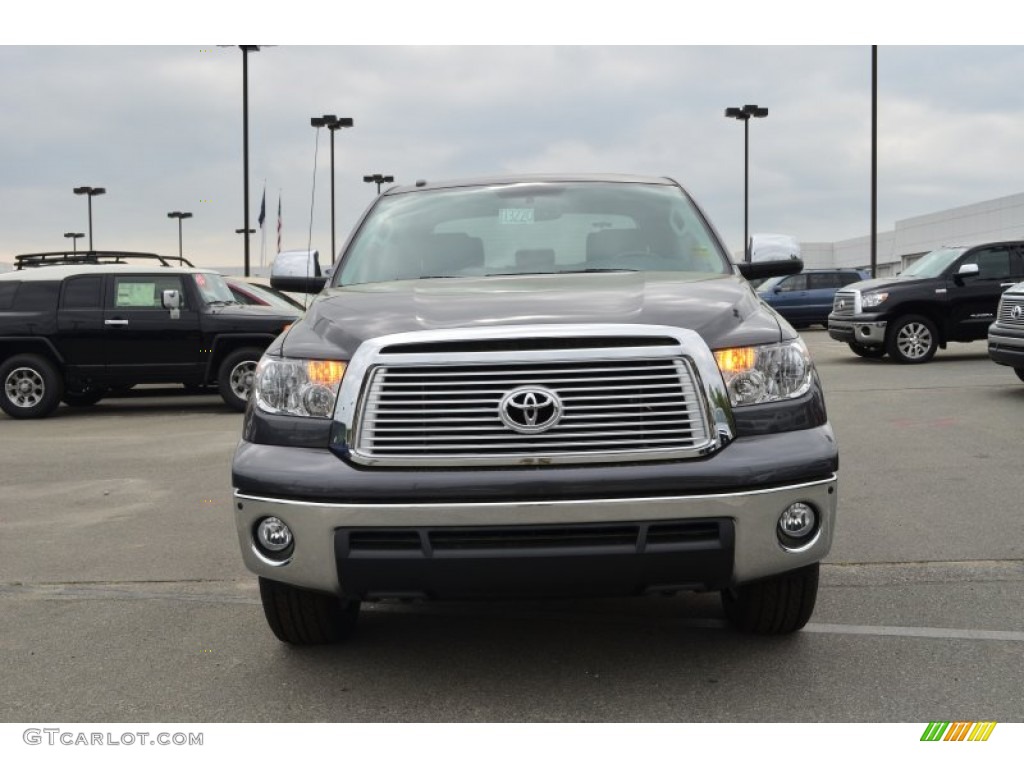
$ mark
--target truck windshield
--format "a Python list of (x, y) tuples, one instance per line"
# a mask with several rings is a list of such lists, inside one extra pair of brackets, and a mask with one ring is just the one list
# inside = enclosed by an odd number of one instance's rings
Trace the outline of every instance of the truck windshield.
[(216, 273), (195, 273), (193, 277), (202, 299), (205, 304), (237, 303), (230, 289), (220, 274)]
[(941, 248), (928, 253), (902, 272), (899, 277), (931, 278), (939, 276), (961, 255), (965, 252), (966, 248)]
[(335, 284), (346, 285), (408, 279), (614, 271), (648, 271), (732, 274), (732, 267), (718, 241), (695, 206), (677, 186), (656, 184), (599, 182), (529, 183), (471, 187), (383, 196), (364, 220), (335, 277)]

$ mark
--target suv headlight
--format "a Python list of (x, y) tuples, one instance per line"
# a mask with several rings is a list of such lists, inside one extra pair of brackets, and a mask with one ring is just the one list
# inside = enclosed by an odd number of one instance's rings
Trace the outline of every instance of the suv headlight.
[(714, 354), (728, 390), (733, 407), (773, 402), (802, 396), (809, 390), (812, 381), (813, 367), (808, 351), (801, 339), (783, 343), (717, 350)]
[(885, 302), (889, 294), (886, 292), (873, 292), (871, 293), (866, 293), (862, 295), (862, 308), (873, 308), (878, 306)]
[(341, 361), (275, 358), (265, 356), (260, 360), (255, 377), (255, 394), (257, 406), (267, 412), (275, 414), (320, 418), (329, 418), (333, 413), (338, 393), (347, 365)]

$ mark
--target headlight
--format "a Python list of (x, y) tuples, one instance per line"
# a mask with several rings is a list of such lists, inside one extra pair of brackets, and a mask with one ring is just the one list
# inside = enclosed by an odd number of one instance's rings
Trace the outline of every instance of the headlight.
[(873, 308), (882, 304), (888, 297), (888, 292), (875, 292), (873, 293), (865, 293), (862, 297), (862, 308)]
[(256, 405), (268, 413), (308, 417), (329, 418), (333, 413), (340, 385), (347, 366), (346, 362), (325, 360), (288, 359), (263, 357), (257, 368), (255, 380)]
[(813, 366), (804, 343), (800, 339), (776, 344), (716, 350), (714, 354), (730, 395), (730, 401), (734, 407), (778, 401), (797, 397), (807, 392), (811, 385)]

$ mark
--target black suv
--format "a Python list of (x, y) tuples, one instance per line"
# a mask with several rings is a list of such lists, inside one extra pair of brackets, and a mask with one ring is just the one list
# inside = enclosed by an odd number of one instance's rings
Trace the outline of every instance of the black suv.
[[(244, 411), (257, 361), (267, 345), (301, 313), (238, 305), (221, 275), (189, 266), (171, 266), (167, 258), (144, 254), (90, 254), (34, 254), (17, 257), (17, 270), (0, 275), (0, 408), (13, 418), (38, 418), (52, 414), (61, 401), (73, 406), (93, 405), (113, 390), (144, 383), (179, 383), (191, 388), (215, 383), (227, 405)], [(130, 262), (153, 258), (160, 266), (140, 266)]]
[[(236, 524), (244, 562), (258, 576), (265, 615), (277, 638), (295, 644), (340, 641), (353, 630), (361, 600), (657, 595), (693, 590), (720, 590), (727, 618), (743, 632), (790, 633), (805, 625), (814, 607), (820, 562), (830, 550), (836, 513), (838, 453), (814, 365), (799, 334), (756, 296), (745, 279), (799, 271), (800, 260), (734, 265), (699, 206), (671, 179), (624, 176), (527, 176), (396, 187), (381, 194), (361, 219), (326, 287), (301, 318), (269, 347), (260, 362), (233, 467)], [(293, 288), (317, 291), (325, 279), (313, 277)]]
[(965, 342), (986, 339), (989, 326), (995, 319), (1000, 297), (1004, 290), (1024, 278), (1024, 242), (1012, 241), (965, 247), (944, 247), (928, 253), (896, 277), (865, 280), (837, 291), (828, 323), (830, 337), (847, 343), (855, 354), (868, 358), (880, 358), (887, 354), (900, 363), (923, 363), (929, 361), (940, 347), (945, 348), (949, 342)]

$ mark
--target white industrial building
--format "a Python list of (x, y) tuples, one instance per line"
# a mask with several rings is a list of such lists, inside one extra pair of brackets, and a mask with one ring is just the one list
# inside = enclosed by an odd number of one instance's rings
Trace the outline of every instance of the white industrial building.
[[(989, 242), (1024, 239), (1024, 192), (1014, 195), (896, 221), (894, 230), (877, 233), (877, 277), (896, 275), (924, 254), (941, 246), (967, 246)], [(870, 235), (831, 243), (801, 242), (802, 257), (806, 268), (824, 268), (841, 267), (870, 268)]]

